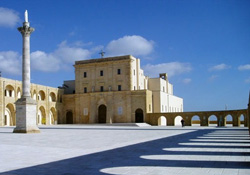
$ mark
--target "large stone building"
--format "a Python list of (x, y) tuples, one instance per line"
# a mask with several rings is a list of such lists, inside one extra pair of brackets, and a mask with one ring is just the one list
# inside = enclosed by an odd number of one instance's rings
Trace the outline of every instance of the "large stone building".
[[(78, 123), (124, 123), (145, 122), (145, 113), (183, 112), (183, 99), (173, 95), (173, 87), (169, 82), (166, 73), (159, 74), (159, 78), (150, 78), (144, 75), (143, 71), (140, 67), (140, 60), (130, 55), (126, 56), (113, 57), (78, 61), (75, 62), (75, 80), (67, 81), (64, 82), (63, 88), (55, 88), (33, 84), (31, 87), (31, 95), (37, 102), (37, 124)], [(15, 125), (15, 102), (20, 96), (22, 90), (21, 82), (4, 78), (0, 78), (0, 126), (7, 125)]]

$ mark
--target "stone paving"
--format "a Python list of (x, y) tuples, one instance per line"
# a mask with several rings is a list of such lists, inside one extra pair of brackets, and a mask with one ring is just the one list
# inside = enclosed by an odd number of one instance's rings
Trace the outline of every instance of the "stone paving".
[(97, 125), (58, 125), (56, 126), (46, 126), (40, 127), (41, 134), (13, 134), (12, 132), (14, 127), (0, 127), (0, 175), (11, 175), (97, 175), (112, 174), (127, 175), (196, 175), (250, 175), (250, 139), (247, 128), (224, 127), (220, 128), (214, 127), (167, 127), (147, 126), (143, 127), (131, 126)]

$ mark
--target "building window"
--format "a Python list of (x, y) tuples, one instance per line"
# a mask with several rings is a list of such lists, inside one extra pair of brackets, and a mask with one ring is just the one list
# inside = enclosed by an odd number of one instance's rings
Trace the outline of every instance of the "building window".
[(103, 92), (104, 91), (104, 87), (102, 86), (100, 86), (100, 91)]
[(135, 74), (135, 69), (134, 71), (134, 76)]
[(87, 87), (84, 87), (84, 93), (87, 93)]
[(100, 76), (103, 76), (103, 70), (100, 71)]
[(136, 87), (134, 85), (134, 90), (136, 90)]
[(83, 77), (86, 78), (87, 76), (87, 72), (84, 72), (84, 73)]
[(121, 73), (121, 69), (117, 69), (117, 74), (120, 75)]
[(165, 87), (163, 85), (163, 92), (165, 92)]
[(121, 85), (118, 85), (118, 91), (121, 91)]

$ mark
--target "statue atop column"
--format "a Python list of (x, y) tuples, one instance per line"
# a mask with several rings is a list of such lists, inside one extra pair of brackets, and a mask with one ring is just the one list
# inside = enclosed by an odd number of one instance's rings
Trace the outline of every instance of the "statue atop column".
[(30, 89), (30, 36), (32, 32), (34, 32), (35, 29), (29, 26), (28, 18), (28, 14), (27, 9), (24, 14), (25, 22), (23, 22), (23, 26), (22, 27), (18, 27), (18, 31), (22, 34), (23, 41), (22, 68), (22, 97), (16, 101), (16, 129), (15, 127), (13, 133), (40, 133), (40, 131), (38, 127), (37, 128), (36, 113), (36, 105), (37, 105), (36, 101), (31, 98)]

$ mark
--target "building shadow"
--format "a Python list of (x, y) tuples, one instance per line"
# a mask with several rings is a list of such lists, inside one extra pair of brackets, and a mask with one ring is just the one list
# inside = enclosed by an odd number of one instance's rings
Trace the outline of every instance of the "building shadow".
[[(57, 161), (35, 166), (24, 168), (6, 172), (0, 174), (23, 175), (94, 175), (115, 174), (108, 171), (111, 169), (129, 169), (137, 167), (147, 168), (154, 167), (164, 168), (165, 167), (173, 167), (180, 168), (184, 167), (195, 168), (213, 168), (246, 169), (250, 169), (250, 162), (241, 160), (233, 159), (230, 160), (226, 159), (213, 160), (195, 159), (188, 159), (188, 156), (211, 156), (233, 157), (250, 156), (250, 143), (248, 142), (241, 143), (237, 146), (230, 146), (230, 144), (220, 145), (216, 146), (213, 142), (205, 141), (208, 145), (194, 145), (201, 142), (195, 141), (189, 141), (216, 132), (221, 130), (211, 129), (204, 129), (174, 136), (164, 138), (114, 149), (76, 157), (68, 159)], [(226, 143), (222, 141), (229, 138), (222, 138), (220, 142), (218, 138), (215, 144), (218, 143)], [(223, 151), (224, 147), (226, 149), (237, 149), (234, 151)], [(234, 131), (238, 132), (240, 130), (228, 129), (230, 132)], [(244, 137), (241, 139), (249, 140), (249, 137)], [(246, 133), (248, 133), (247, 129), (241, 129)], [(194, 151), (195, 147), (200, 149), (198, 151)], [(147, 158), (153, 155), (153, 159)], [(227, 129), (223, 129), (222, 132), (227, 131)], [(182, 145), (182, 143), (189, 144), (187, 145)], [(231, 143), (234, 143), (233, 138)], [(238, 143), (238, 138), (235, 143)], [(172, 159), (174, 155), (176, 158)], [(211, 151), (207, 150), (211, 148)], [(133, 174), (137, 174), (135, 171)], [(214, 145), (209, 145), (211, 143)]]

